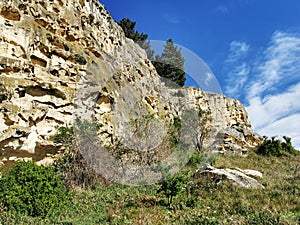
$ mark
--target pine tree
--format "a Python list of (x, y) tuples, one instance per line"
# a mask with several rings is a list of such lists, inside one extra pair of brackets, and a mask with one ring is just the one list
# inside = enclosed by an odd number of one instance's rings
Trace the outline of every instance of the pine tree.
[(176, 46), (174, 44), (171, 38), (166, 41), (166, 44), (164, 45), (164, 49), (161, 56), (159, 57), (161, 61), (167, 64), (169, 64), (173, 66), (182, 70), (184, 70), (184, 61), (185, 61), (183, 57), (180, 49)]
[(138, 44), (139, 44), (139, 46), (145, 50), (147, 54), (147, 58), (150, 60), (153, 60), (154, 52), (155, 51), (151, 50), (150, 42), (148, 41), (146, 41), (148, 37), (148, 35), (143, 33), (139, 33), (139, 32), (135, 30), (136, 22), (132, 21), (131, 20), (127, 18), (123, 18), (122, 20), (117, 23), (122, 27), (126, 37), (131, 39)]
[(152, 62), (160, 76), (168, 79), (180, 86), (184, 86), (185, 81), (186, 79), (184, 69), (184, 61), (185, 61), (182, 55), (181, 51), (178, 47), (174, 45), (172, 39), (167, 39), (165, 46), (164, 44), (164, 49), (161, 55), (156, 55), (155, 60), (156, 61), (152, 61)]
[(135, 30), (136, 22), (132, 21), (128, 18), (124, 18), (117, 23), (122, 27), (126, 37), (131, 39), (138, 44), (142, 48), (146, 51), (148, 60), (151, 60), (158, 73), (161, 77), (166, 78), (169, 83), (167, 81), (167, 85), (174, 86), (174, 83), (180, 86), (184, 86), (186, 78), (185, 79), (184, 64), (184, 59), (181, 52), (181, 49), (174, 45), (172, 39), (168, 39), (165, 44), (164, 49), (161, 55), (156, 55), (154, 60), (154, 52), (151, 48), (150, 42), (147, 41), (148, 35), (143, 33), (139, 33), (139, 32)]

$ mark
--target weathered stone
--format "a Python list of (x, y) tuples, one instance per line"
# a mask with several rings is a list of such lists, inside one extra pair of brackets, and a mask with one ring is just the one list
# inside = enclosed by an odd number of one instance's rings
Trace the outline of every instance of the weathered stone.
[(48, 166), (52, 165), (55, 161), (55, 158), (49, 157), (45, 157), (45, 158), (36, 162), (36, 165), (41, 166)]
[(259, 171), (251, 170), (242, 170), (238, 168), (236, 169), (221, 169), (215, 168), (212, 166), (208, 164), (206, 164), (197, 170), (195, 176), (197, 179), (197, 176), (209, 176), (212, 181), (216, 181), (220, 182), (225, 179), (229, 180), (240, 186), (247, 188), (264, 188), (264, 186), (260, 184), (257, 180), (251, 177), (251, 176), (262, 177), (262, 175)]
[[(255, 135), (248, 120), (246, 111), (239, 101), (227, 98), (223, 95), (206, 93), (197, 88), (168, 89), (157, 74), (154, 67), (147, 58), (146, 52), (131, 40), (127, 39), (122, 30), (100, 3), (95, 0), (53, 0), (50, 5), (44, 1), (29, 1), (11, 0), (8, 7), (6, 1), (0, 0), (1, 15), (0, 24), (0, 146), (24, 150), (34, 154), (37, 145), (55, 146), (51, 141), (50, 137), (55, 134), (57, 126), (69, 126), (73, 124), (74, 116), (74, 101), (77, 112), (89, 105), (90, 112), (79, 112), (84, 115), (93, 114), (101, 126), (99, 136), (105, 145), (113, 145), (118, 142), (118, 138), (126, 136), (128, 124), (144, 114), (150, 115), (161, 123), (160, 128), (164, 128), (173, 119), (181, 116), (178, 99), (186, 97), (184, 102), (185, 108), (192, 107), (210, 111), (212, 119), (211, 125), (213, 128), (204, 143), (207, 150), (219, 152), (233, 151), (244, 152), (250, 147), (255, 146), (261, 142), (259, 136)], [(158, 131), (149, 140), (159, 141), (161, 137), (156, 137), (167, 132)], [(79, 97), (88, 93), (96, 94), (82, 97), (82, 103), (74, 100)]]
[(18, 21), (20, 21), (20, 14), (17, 9), (10, 6), (4, 6), (3, 8), (2, 6), (1, 12), (1, 16), (9, 20)]

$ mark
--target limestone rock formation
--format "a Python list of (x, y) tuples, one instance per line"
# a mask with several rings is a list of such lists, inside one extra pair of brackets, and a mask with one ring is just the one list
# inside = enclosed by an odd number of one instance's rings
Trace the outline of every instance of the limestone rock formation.
[[(176, 118), (182, 118), (182, 109), (190, 107), (196, 109), (204, 109), (210, 112), (212, 120), (210, 124), (212, 128), (205, 142), (206, 149), (213, 151), (227, 151), (246, 152), (248, 147), (253, 147), (261, 142), (260, 137), (254, 134), (243, 106), (239, 101), (227, 98), (223, 95), (207, 93), (195, 88), (168, 89), (160, 78), (143, 50), (131, 40), (127, 39), (122, 30), (112, 18), (103, 5), (95, 0), (53, 0), (49, 1), (29, 0), (0, 0), (0, 141), (1, 159), (7, 160), (13, 156), (17, 159), (28, 157), (38, 161), (56, 152), (55, 145), (51, 138), (56, 132), (58, 126), (71, 126), (76, 118), (93, 117), (101, 126), (98, 134), (104, 145), (116, 145), (119, 140), (126, 139), (128, 148), (153, 148), (162, 143), (154, 141), (166, 135), (168, 124)], [(154, 122), (139, 121), (143, 126), (143, 135), (136, 132), (140, 139), (137, 143), (131, 136), (142, 114), (146, 118), (155, 118)], [(149, 137), (143, 142), (143, 136)], [(128, 126), (135, 121), (135, 126)]]
[(231, 169), (227, 168), (225, 169), (221, 169), (215, 168), (212, 166), (207, 164), (199, 168), (196, 172), (195, 177), (200, 176), (205, 176), (209, 177), (211, 181), (215, 182), (219, 182), (225, 179), (229, 180), (242, 187), (249, 188), (264, 188), (264, 186), (257, 181), (254, 177), (256, 177), (261, 178), (262, 176), (261, 172), (254, 170), (243, 170), (239, 168)]

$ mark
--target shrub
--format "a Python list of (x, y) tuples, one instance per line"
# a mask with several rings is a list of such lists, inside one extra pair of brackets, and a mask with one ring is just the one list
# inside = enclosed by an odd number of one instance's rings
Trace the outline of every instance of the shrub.
[(188, 162), (189, 167), (190, 166), (194, 166), (198, 165), (203, 162), (204, 158), (203, 160), (203, 155), (198, 152), (196, 152), (192, 154)]
[(285, 142), (282, 142), (274, 137), (273, 137), (270, 139), (266, 137), (265, 138), (262, 144), (258, 147), (256, 152), (259, 154), (269, 156), (275, 156), (279, 157), (285, 155), (293, 154), (297, 154), (297, 150), (294, 149), (291, 143), (291, 138), (284, 136), (283, 135), (283, 140), (284, 138)]
[(90, 123), (86, 121), (78, 124), (79, 128), (69, 127), (71, 128), (63, 127), (59, 127), (57, 134), (53, 137), (55, 143), (60, 144), (64, 147), (64, 153), (62, 157), (57, 161), (55, 167), (58, 173), (62, 174), (62, 180), (64, 185), (68, 188), (73, 189), (77, 187), (86, 189), (90, 188), (94, 188), (99, 185), (107, 186), (107, 181), (94, 171), (94, 170), (81, 153), (81, 152), (75, 139), (74, 129), (80, 129), (81, 132), (86, 132), (85, 136), (89, 137), (93, 135), (94, 129), (99, 129), (99, 125)]
[(191, 197), (187, 199), (186, 204), (186, 206), (192, 208), (196, 207), (197, 203), (197, 199), (193, 196), (191, 196)]
[(30, 216), (38, 216), (45, 217), (53, 213), (55, 210), (60, 209), (65, 205), (68, 195), (66, 189), (65, 189), (59, 176), (55, 172), (53, 167), (38, 166), (31, 162), (27, 162), (19, 161), (12, 167), (10, 171), (4, 173), (0, 181), (0, 201), (4, 206), (7, 209), (14, 213), (26, 214)]
[(159, 189), (158, 192), (163, 192), (163, 194), (167, 197), (169, 207), (172, 203), (173, 197), (177, 196), (182, 190), (183, 189), (183, 185), (186, 179), (182, 176), (181, 175), (177, 175), (163, 180)]

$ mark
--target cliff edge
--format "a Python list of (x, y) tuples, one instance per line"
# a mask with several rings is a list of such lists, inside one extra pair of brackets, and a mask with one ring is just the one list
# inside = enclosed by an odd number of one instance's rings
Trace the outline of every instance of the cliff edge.
[[(203, 92), (199, 89), (189, 87), (179, 88), (168, 88), (161, 79), (148, 59), (144, 50), (127, 38), (102, 4), (94, 0), (53, 0), (49, 1), (29, 0), (25, 1), (13, 0), (6, 1), (0, 0), (0, 146), (1, 150), (0, 159), (5, 162), (17, 160), (21, 158), (39, 160), (56, 153), (57, 147), (51, 138), (57, 131), (58, 126), (72, 126), (79, 118), (92, 119), (101, 125), (97, 133), (104, 146), (115, 146), (126, 139), (126, 148), (140, 150), (157, 147), (163, 145), (166, 150), (169, 145), (162, 144), (169, 133), (169, 125), (178, 120), (182, 121), (186, 115), (182, 111), (192, 109), (196, 112), (208, 112), (209, 120), (204, 123), (208, 127), (203, 144), (205, 151), (246, 153), (249, 147), (254, 147), (261, 143), (261, 138), (254, 133), (243, 105), (237, 100), (228, 98), (223, 95)], [(202, 122), (196, 123), (196, 135), (201, 135)], [(142, 135), (138, 132), (142, 128)]]

